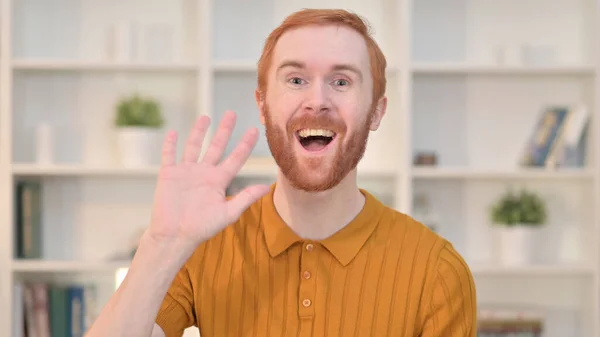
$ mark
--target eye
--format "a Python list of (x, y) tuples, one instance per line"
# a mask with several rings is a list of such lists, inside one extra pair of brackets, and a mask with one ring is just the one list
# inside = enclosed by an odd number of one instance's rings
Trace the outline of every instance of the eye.
[(348, 81), (344, 79), (339, 79), (335, 81), (335, 84), (339, 86), (343, 86), (348, 85)]
[(294, 78), (290, 78), (288, 81), (293, 84), (299, 85), (303, 84), (303, 80), (301, 78), (297, 77), (292, 77)]

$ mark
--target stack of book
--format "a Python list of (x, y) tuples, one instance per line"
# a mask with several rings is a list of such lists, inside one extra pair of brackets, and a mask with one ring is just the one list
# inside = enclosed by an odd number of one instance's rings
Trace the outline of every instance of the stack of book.
[(477, 337), (541, 337), (543, 332), (544, 325), (543, 318), (539, 315), (534, 313), (517, 311), (483, 311), (479, 313), (478, 330)]
[(94, 286), (74, 285), (57, 285), (38, 282), (26, 283), (17, 282), (14, 286), (13, 298), (14, 302), (14, 311), (13, 318), (14, 336), (41, 337), (83, 337), (85, 332), (89, 329), (96, 316), (96, 292)]

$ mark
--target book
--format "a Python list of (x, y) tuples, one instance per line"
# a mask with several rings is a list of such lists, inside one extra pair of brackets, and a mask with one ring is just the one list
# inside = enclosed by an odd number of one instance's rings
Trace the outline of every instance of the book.
[(546, 166), (547, 161), (560, 138), (561, 134), (564, 129), (565, 123), (572, 111), (568, 106), (551, 106), (542, 111), (537, 123), (529, 140), (525, 147), (520, 163), (523, 166), (531, 166), (542, 167)]
[(42, 187), (40, 182), (34, 181), (17, 181), (15, 193), (16, 198), (15, 203), (15, 250), (15, 254), (17, 258), (34, 259), (38, 259), (42, 257)]
[(14, 286), (15, 290), (13, 307), (14, 313), (14, 319), (12, 323), (18, 336), (37, 337), (52, 337), (56, 336), (67, 337), (83, 337), (97, 316), (96, 310), (96, 291), (94, 285), (64, 284), (56, 284), (37, 282), (17, 282)]

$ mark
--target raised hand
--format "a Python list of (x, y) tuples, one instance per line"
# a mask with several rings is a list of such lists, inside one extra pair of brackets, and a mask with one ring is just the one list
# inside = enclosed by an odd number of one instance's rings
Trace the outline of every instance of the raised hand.
[(162, 152), (161, 166), (156, 189), (149, 233), (156, 240), (173, 240), (182, 241), (194, 247), (215, 235), (235, 220), (253, 203), (269, 191), (269, 185), (255, 185), (247, 187), (229, 201), (226, 197), (226, 189), (247, 160), (258, 139), (258, 130), (254, 128), (249, 129), (232, 153), (221, 162), (221, 158), (230, 139), (237, 116), (232, 112), (226, 112), (205, 155), (199, 160), (201, 149), (211, 120), (206, 116), (200, 117), (193, 126), (186, 144), (181, 162), (176, 162), (176, 153), (177, 135), (173, 130), (165, 136)]

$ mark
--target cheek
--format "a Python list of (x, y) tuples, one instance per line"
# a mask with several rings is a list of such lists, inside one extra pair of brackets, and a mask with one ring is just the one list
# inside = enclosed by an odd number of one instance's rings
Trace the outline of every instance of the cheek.
[(353, 130), (360, 129), (363, 125), (370, 107), (370, 106), (361, 102), (357, 99), (353, 99), (349, 100), (339, 101), (335, 105), (335, 109), (340, 118), (345, 122), (349, 131)]
[(267, 109), (271, 116), (271, 120), (278, 125), (285, 125), (285, 124), (301, 106), (301, 100), (298, 95), (296, 95), (284, 92), (278, 93), (273, 91), (273, 95), (267, 98)]

